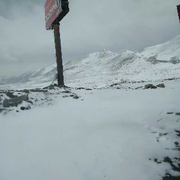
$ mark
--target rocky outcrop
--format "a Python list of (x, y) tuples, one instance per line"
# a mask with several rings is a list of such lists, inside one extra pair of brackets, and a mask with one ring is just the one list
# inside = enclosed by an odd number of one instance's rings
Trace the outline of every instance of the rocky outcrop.
[(152, 84), (148, 84), (144, 86), (144, 89), (156, 89), (157, 87)]
[(28, 101), (29, 100), (28, 95), (21, 95), (23, 96), (16, 97), (9, 99), (5, 99), (3, 102), (3, 107), (12, 107), (16, 106), (20, 104), (24, 101)]

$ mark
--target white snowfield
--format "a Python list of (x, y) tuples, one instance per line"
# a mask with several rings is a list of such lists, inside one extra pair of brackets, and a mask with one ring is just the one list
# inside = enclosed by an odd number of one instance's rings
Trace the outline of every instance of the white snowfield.
[[(175, 132), (180, 126), (180, 117), (174, 114), (180, 111), (180, 103), (179, 99), (180, 85), (180, 81), (170, 81), (165, 83), (167, 88), (163, 89), (148, 90), (106, 89), (88, 91), (82, 90), (71, 90), (81, 96), (81, 99), (62, 98), (62, 94), (57, 95), (52, 92), (53, 105), (47, 106), (34, 107), (30, 110), (17, 112), (13, 111), (5, 115), (0, 114), (0, 180), (68, 180), (161, 180), (167, 171), (170, 175), (180, 176), (180, 173), (172, 170), (170, 164), (163, 162), (164, 158), (167, 156), (173, 160), (175, 167), (178, 163), (172, 158), (179, 157), (179, 152), (175, 147), (175, 142), (180, 142)], [(168, 116), (167, 112), (175, 112)], [(158, 159), (159, 165), (153, 159)]]
[[(65, 82), (67, 86), (76, 87), (82, 86), (85, 87), (102, 87), (107, 86), (114, 83), (118, 83), (126, 81), (130, 82), (135, 81), (157, 81), (166, 79), (171, 78), (180, 78), (180, 36), (178, 36), (166, 43), (147, 48), (146, 48), (140, 52), (133, 52), (127, 50), (121, 53), (114, 53), (110, 51), (106, 50), (99, 51), (91, 54), (84, 58), (79, 60), (69, 62), (64, 65), (64, 72)], [(53, 64), (47, 67), (36, 71), (23, 74), (17, 77), (13, 77), (7, 80), (2, 80), (1, 84), (4, 82), (7, 88), (8, 87), (12, 87), (12, 83), (23, 83), (24, 87), (34, 87), (38, 86), (41, 87), (44, 85), (48, 85), (53, 82), (56, 72), (56, 64)], [(15, 84), (18, 86), (15, 86), (19, 88), (19, 85)], [(10, 84), (9, 86), (6, 84)]]
[[(164, 44), (144, 49), (140, 52), (125, 51), (119, 54), (104, 50), (88, 55), (85, 59), (69, 62), (64, 66), (65, 72), (65, 81), (67, 86), (74, 87), (97, 87), (94, 89), (70, 88), (71, 92), (64, 92), (64, 89), (49, 90), (48, 92), (28, 92), (31, 102), (26, 102), (16, 107), (8, 108), (12, 110), (6, 114), (0, 113), (0, 175), (0, 180), (162, 180), (165, 175), (180, 177), (180, 173), (174, 170), (170, 164), (164, 160), (170, 158), (174, 167), (178, 168), (179, 158), (178, 142), (180, 145), (180, 140), (178, 136), (178, 130), (180, 133), (180, 102), (179, 98), (180, 86), (180, 50), (180, 35), (174, 39)], [(49, 85), (53, 80), (56, 73), (56, 64), (50, 66), (32, 73), (28, 73), (2, 81), (5, 85), (0, 86), (0, 112), (3, 108), (2, 101), (9, 96), (4, 90), (13, 89), (30, 89)], [(151, 81), (155, 85), (163, 82), (166, 88), (148, 89), (138, 88), (148, 83), (138, 82), (136, 81)], [(20, 106), (31, 106), (31, 109), (22, 111)], [(170, 82), (164, 79), (175, 79)], [(74, 98), (76, 94), (81, 98)], [(20, 94), (17, 90), (14, 95)]]

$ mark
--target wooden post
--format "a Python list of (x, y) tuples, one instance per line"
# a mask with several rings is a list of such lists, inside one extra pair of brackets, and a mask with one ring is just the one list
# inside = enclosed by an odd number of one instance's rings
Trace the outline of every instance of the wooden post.
[(63, 70), (63, 66), (62, 53), (61, 46), (60, 31), (60, 24), (58, 23), (54, 23), (56, 24), (53, 24), (54, 33), (55, 45), (56, 54), (57, 70), (57, 74), (58, 86), (62, 87), (63, 85), (64, 87), (64, 81)]

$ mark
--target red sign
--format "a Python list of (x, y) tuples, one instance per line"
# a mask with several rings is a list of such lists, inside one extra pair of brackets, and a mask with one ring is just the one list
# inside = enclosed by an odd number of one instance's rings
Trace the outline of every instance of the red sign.
[(179, 19), (180, 22), (180, 5), (178, 5), (177, 8)]
[(48, 29), (52, 29), (52, 25), (53, 23), (59, 16), (62, 11), (61, 2), (61, 0), (47, 0), (47, 2), (46, 2), (44, 7), (45, 9), (45, 17), (46, 27), (47, 31)]

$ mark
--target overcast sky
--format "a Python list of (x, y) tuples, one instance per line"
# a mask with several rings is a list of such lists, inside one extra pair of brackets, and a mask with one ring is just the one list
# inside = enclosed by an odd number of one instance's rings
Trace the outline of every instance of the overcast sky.
[[(180, 4), (180, 0), (69, 0), (70, 6), (70, 13), (61, 21), (61, 33), (63, 53), (63, 58), (64, 62), (81, 58), (88, 54), (99, 50), (106, 49), (110, 50), (114, 52), (119, 52), (126, 49), (138, 51), (146, 47), (165, 42), (180, 34), (180, 27), (176, 10), (176, 5)], [(53, 32), (52, 30), (48, 31), (45, 30), (44, 6), (46, 0), (0, 0), (0, 77), (17, 75), (30, 70), (35, 70), (49, 65), (55, 62), (55, 56)]]

